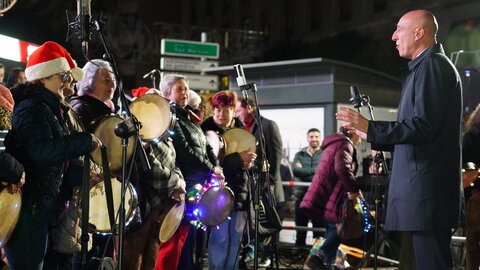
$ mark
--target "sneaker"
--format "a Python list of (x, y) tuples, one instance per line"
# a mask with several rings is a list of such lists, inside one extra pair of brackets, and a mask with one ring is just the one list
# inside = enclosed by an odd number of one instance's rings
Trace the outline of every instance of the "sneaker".
[(271, 263), (271, 260), (268, 258), (263, 258), (259, 261), (258, 266), (261, 267), (269, 267)]

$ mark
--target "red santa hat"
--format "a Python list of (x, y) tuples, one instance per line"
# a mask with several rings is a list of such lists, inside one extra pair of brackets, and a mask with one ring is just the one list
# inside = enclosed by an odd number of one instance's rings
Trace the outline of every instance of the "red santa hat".
[(78, 81), (82, 79), (84, 75), (83, 70), (78, 67), (68, 52), (60, 45), (51, 41), (46, 42), (32, 53), (27, 61), (27, 65), (25, 70), (25, 74), (28, 80), (31, 81), (48, 77), (52, 75), (68, 71), (72, 72), (74, 80)]
[(132, 93), (133, 97), (137, 98), (145, 94), (158, 94), (162, 96), (163, 96), (160, 90), (154, 88), (144, 87), (138, 87), (140, 88), (132, 89)]

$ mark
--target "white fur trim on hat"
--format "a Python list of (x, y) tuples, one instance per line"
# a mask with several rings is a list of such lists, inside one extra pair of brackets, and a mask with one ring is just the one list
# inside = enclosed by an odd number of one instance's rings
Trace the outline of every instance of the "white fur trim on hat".
[(84, 76), (84, 71), (77, 66), (72, 69), (71, 70), (74, 80), (78, 82), (78, 81), (82, 80)]
[(25, 69), (25, 73), (27, 80), (31, 81), (40, 79), (48, 77), (55, 74), (61, 73), (66, 71), (70, 71), (70, 67), (68, 62), (65, 57), (60, 57), (44, 62), (40, 63), (30, 66)]

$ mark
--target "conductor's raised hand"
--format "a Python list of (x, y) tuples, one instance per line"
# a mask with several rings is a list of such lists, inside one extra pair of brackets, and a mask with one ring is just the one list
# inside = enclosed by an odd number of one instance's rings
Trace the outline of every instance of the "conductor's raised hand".
[(336, 112), (336, 119), (343, 122), (342, 125), (345, 128), (351, 129), (350, 133), (355, 133), (361, 138), (365, 140), (367, 139), (368, 123), (368, 119), (358, 112), (350, 108), (344, 107), (340, 107), (340, 112)]

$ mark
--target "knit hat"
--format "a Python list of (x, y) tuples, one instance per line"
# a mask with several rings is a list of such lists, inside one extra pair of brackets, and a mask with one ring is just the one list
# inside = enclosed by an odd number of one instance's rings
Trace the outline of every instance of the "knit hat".
[(9, 89), (4, 86), (0, 84), (0, 107), (2, 107), (6, 109), (11, 112), (13, 111), (14, 104), (14, 100), (11, 93)]
[[(11, 129), (11, 123), (12, 113), (14, 105), (14, 100), (11, 93), (10, 92), (5, 86), (1, 85), (0, 86), (0, 129)], [(2, 144), (1, 140), (0, 142), (0, 146)]]
[(71, 57), (69, 53), (60, 45), (51, 41), (47, 41), (32, 53), (27, 61), (27, 65), (25, 70), (25, 74), (28, 80), (31, 81), (48, 77), (52, 75), (68, 71), (71, 71), (73, 76), (74, 80), (78, 81), (82, 79), (84, 75), (83, 70), (77, 67), (76, 62)]

